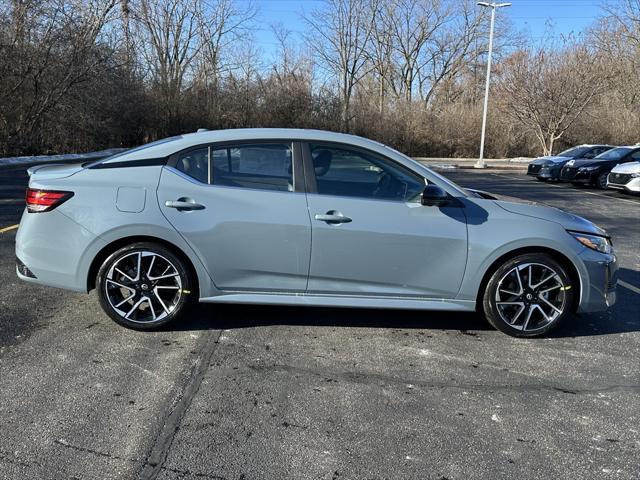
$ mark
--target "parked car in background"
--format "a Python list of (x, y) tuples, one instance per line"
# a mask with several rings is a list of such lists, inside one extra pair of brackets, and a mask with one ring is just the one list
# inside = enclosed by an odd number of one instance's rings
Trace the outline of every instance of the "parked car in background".
[(580, 145), (564, 151), (554, 156), (546, 156), (537, 158), (531, 162), (528, 166), (527, 174), (535, 176), (539, 181), (558, 180), (562, 167), (570, 160), (580, 158), (594, 158), (598, 155), (614, 147), (607, 145)]
[(599, 155), (593, 159), (583, 159), (571, 160), (562, 168), (560, 178), (561, 180), (573, 183), (575, 185), (589, 185), (603, 189), (607, 187), (607, 178), (612, 169), (619, 164), (636, 161), (640, 161), (640, 145), (628, 146), (617, 147), (607, 151)]
[(608, 176), (607, 183), (607, 188), (622, 190), (634, 193), (640, 193), (640, 161), (636, 161), (618, 165), (612, 169)]
[(301, 305), (465, 311), (481, 310), (492, 325), (510, 335), (528, 337), (544, 335), (574, 312), (604, 311), (616, 301), (617, 263), (609, 235), (590, 221), (556, 209), (463, 189), (419, 163), (377, 142), (349, 135), (311, 130), (269, 129), (242, 129), (188, 134), (166, 139), (91, 164), (39, 166), (31, 168), (27, 204), (16, 238), (17, 275), (25, 281), (85, 292), (96, 288), (101, 306), (112, 319), (126, 327), (147, 330), (184, 317), (190, 302)]

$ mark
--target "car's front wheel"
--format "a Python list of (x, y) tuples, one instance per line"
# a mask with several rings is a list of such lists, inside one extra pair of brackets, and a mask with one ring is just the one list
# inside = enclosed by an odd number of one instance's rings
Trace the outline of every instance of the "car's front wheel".
[(126, 327), (141, 330), (148, 330), (167, 324), (181, 315), (190, 302), (192, 283), (189, 272), (183, 261), (167, 248), (155, 243), (140, 242), (123, 247), (110, 255), (103, 263), (97, 275), (96, 286), (100, 303), (105, 312), (116, 322)]
[(604, 172), (599, 175), (596, 180), (595, 185), (597, 188), (602, 189), (606, 189), (607, 185), (607, 180), (609, 172)]
[(488, 321), (496, 328), (510, 335), (518, 337), (537, 337), (545, 335), (555, 328), (571, 313), (574, 292), (569, 276), (564, 267), (546, 253), (532, 253), (517, 256), (507, 261), (494, 272), (489, 281), (483, 299), (483, 310)]

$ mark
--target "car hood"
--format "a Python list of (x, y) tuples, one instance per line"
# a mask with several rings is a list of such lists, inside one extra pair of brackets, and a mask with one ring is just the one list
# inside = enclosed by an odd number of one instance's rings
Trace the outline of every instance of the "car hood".
[(627, 174), (636, 173), (640, 173), (640, 162), (629, 162), (627, 163), (619, 164), (611, 171), (614, 173), (623, 173)]
[(570, 160), (570, 157), (558, 156), (543, 156), (545, 157), (541, 157), (537, 158), (531, 162), (532, 164), (539, 165), (558, 163), (566, 162), (566, 161)]
[(576, 159), (572, 161), (569, 161), (566, 165), (573, 168), (577, 168), (590, 166), (594, 165), (599, 166), (606, 166), (612, 163), (615, 163), (615, 161), (607, 160), (583, 159)]
[(562, 225), (565, 229), (575, 231), (600, 235), (607, 235), (605, 230), (597, 226), (589, 220), (553, 207), (547, 206), (533, 202), (519, 200), (512, 197), (505, 197), (498, 195), (493, 195), (496, 199), (495, 203), (508, 212), (540, 219), (551, 221)]

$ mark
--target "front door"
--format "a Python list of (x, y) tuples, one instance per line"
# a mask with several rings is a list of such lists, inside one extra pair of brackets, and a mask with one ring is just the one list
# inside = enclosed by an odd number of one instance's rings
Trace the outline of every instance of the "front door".
[(304, 193), (294, 179), (297, 159), (291, 142), (254, 142), (249, 144), (203, 146), (174, 155), (163, 170), (158, 189), (158, 201), (164, 215), (204, 261), (217, 288), (228, 291), (292, 292), (305, 292), (308, 274), (310, 250), (310, 222)]
[(431, 207), (420, 205), (420, 195), (425, 186), (425, 180), (405, 167), (385, 157), (352, 147), (333, 144), (313, 144), (308, 147), (310, 161), (305, 164), (313, 170), (316, 186), (307, 196), (312, 227), (312, 242), (310, 272), (308, 288), (309, 293), (388, 296), (413, 296), (437, 298), (454, 298), (458, 292), (464, 273), (467, 255), (467, 229), (463, 209), (458, 207)]

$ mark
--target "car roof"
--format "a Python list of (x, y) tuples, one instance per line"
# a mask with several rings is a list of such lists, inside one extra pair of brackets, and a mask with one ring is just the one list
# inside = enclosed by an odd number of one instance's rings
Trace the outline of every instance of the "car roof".
[(380, 151), (393, 149), (378, 142), (354, 135), (313, 129), (263, 128), (248, 128), (246, 129), (235, 129), (200, 131), (167, 138), (124, 152), (120, 155), (104, 159), (104, 163), (157, 158), (162, 158), (187, 148), (205, 144), (239, 141), (256, 140), (290, 140), (335, 142), (344, 143)]

